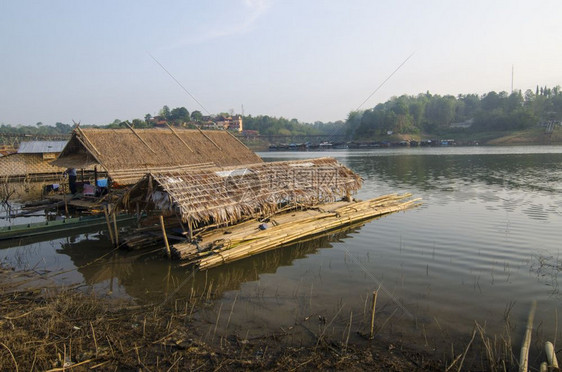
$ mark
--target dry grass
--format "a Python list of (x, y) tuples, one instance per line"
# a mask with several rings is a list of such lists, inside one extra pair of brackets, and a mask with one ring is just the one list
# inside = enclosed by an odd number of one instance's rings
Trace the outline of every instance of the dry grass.
[(16, 289), (5, 280), (10, 273), (3, 269), (0, 273), (0, 340), (0, 369), (18, 371), (48, 370), (53, 371), (74, 371), (157, 370), (168, 371), (201, 370), (302, 370), (321, 369), (389, 371), (416, 370), (440, 370), (439, 365), (423, 355), (392, 347), (382, 342), (361, 345), (357, 345), (331, 340), (325, 337), (319, 338), (316, 345), (288, 347), (281, 342), (282, 334), (248, 339), (234, 335), (226, 336), (217, 336), (212, 344), (204, 343), (192, 321), (194, 301), (199, 303), (195, 311), (205, 311), (201, 306), (205, 298), (177, 299), (160, 305), (138, 306), (128, 303), (118, 303), (73, 289), (29, 290)]

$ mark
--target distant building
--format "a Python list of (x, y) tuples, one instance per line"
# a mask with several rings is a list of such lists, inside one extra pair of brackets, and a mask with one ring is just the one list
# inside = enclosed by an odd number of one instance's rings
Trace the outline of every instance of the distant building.
[(0, 159), (0, 177), (3, 179), (17, 180), (24, 179), (34, 180), (41, 179), (59, 179), (65, 168), (54, 166), (51, 163), (63, 149), (66, 145), (68, 141), (30, 141), (28, 142), (22, 142), (19, 147), (17, 153), (8, 154)]
[(241, 115), (234, 115), (236, 116), (228, 117), (222, 116), (215, 118), (215, 123), (219, 126), (224, 128), (224, 129), (233, 131), (242, 132), (243, 130), (243, 120)]
[(155, 116), (150, 119), (150, 121), (154, 127), (158, 127), (163, 128), (167, 127), (167, 123), (168, 124), (166, 120), (163, 116)]
[(202, 129), (215, 130), (224, 130), (225, 128), (212, 121), (205, 121), (203, 122), (195, 124), (200, 128)]
[(451, 129), (452, 128), (468, 128), (472, 126), (474, 122), (474, 118), (472, 118), (463, 122), (453, 123), (450, 124)]
[(255, 130), (243, 130), (242, 133), (245, 137), (255, 137), (259, 135), (259, 131)]
[(41, 154), (43, 160), (54, 160), (59, 153), (62, 152), (68, 141), (30, 141), (26, 142), (21, 142), (17, 152), (20, 154)]

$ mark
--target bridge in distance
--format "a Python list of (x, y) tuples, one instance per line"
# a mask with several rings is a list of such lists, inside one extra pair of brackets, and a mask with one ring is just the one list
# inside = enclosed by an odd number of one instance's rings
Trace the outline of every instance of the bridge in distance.
[[(270, 143), (271, 144), (279, 144), (302, 143), (310, 142), (310, 143), (333, 142), (342, 142), (346, 141), (346, 135), (251, 135), (235, 134), (236, 137), (242, 140), (256, 140)], [(55, 135), (33, 134), (3, 133), (0, 133), (0, 144), (9, 145), (17, 145), (21, 142), (26, 141), (36, 141), (40, 140), (44, 141), (65, 140), (70, 139), (71, 134), (59, 134)]]
[(342, 142), (346, 141), (346, 135), (240, 135), (235, 135), (240, 139), (259, 140), (273, 144), (307, 143), (306, 142), (312, 143), (331, 142)]

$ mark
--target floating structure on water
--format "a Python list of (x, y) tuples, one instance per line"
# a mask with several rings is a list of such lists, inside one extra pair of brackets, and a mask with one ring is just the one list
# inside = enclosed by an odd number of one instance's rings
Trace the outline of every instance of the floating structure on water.
[[(407, 209), (418, 204), (416, 200), (404, 201), (411, 195), (391, 195), (363, 202), (354, 201), (351, 195), (361, 187), (361, 177), (332, 158), (320, 158), (304, 160), (264, 163), (233, 167), (148, 174), (124, 195), (118, 207), (131, 211), (137, 210), (156, 211), (179, 223), (184, 239), (170, 246), (165, 233), (163, 237), (168, 255), (204, 269), (240, 259), (356, 222), (384, 214)], [(143, 241), (154, 243), (154, 234), (143, 239), (142, 234), (129, 237), (124, 244), (131, 246)], [(161, 229), (165, 231), (163, 219)]]
[[(70, 198), (66, 195), (54, 195), (51, 202), (57, 205), (64, 204), (66, 210), (71, 206), (84, 210), (88, 213), (104, 213), (110, 238), (115, 245), (137, 248), (156, 244), (164, 247), (168, 257), (180, 259), (186, 264), (205, 269), (240, 259), (384, 214), (407, 209), (419, 204), (417, 199), (411, 200), (411, 195), (388, 195), (361, 202), (354, 200), (352, 196), (360, 189), (362, 181), (360, 176), (332, 158), (323, 158), (289, 161), (265, 162), (228, 132), (176, 129), (169, 127), (156, 129), (126, 129), (108, 130), (76, 128), (67, 144), (53, 163), (58, 167), (79, 169), (94, 168), (95, 186), (102, 171), (107, 177), (107, 192), (99, 195), (84, 184), (83, 192)], [(115, 217), (121, 210), (139, 216), (146, 214), (142, 226), (125, 235), (118, 229)], [(48, 224), (35, 227), (40, 231), (47, 230)], [(332, 148), (333, 144), (327, 142), (318, 146)], [(71, 224), (71, 219), (58, 225)], [(52, 232), (61, 227), (52, 225)], [(103, 218), (95, 221), (103, 225)]]
[(288, 244), (375, 217), (411, 208), (418, 205), (418, 199), (406, 200), (411, 198), (411, 194), (397, 195), (392, 194), (361, 202), (357, 201), (343, 201), (325, 204), (320, 207), (301, 210), (289, 211), (264, 219), (256, 219), (237, 225), (216, 230), (203, 234), (195, 241), (172, 245), (172, 251), (174, 255), (183, 260), (185, 265), (195, 265), (202, 270), (232, 262)]

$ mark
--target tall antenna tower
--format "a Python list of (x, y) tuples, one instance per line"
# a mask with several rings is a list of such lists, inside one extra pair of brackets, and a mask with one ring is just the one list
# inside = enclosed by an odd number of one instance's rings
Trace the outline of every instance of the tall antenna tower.
[(514, 65), (512, 65), (512, 69), (511, 84), (511, 93), (513, 93), (513, 89), (514, 73)]
[(244, 107), (242, 103), (241, 108), (241, 114), (243, 118), (244, 116)]

